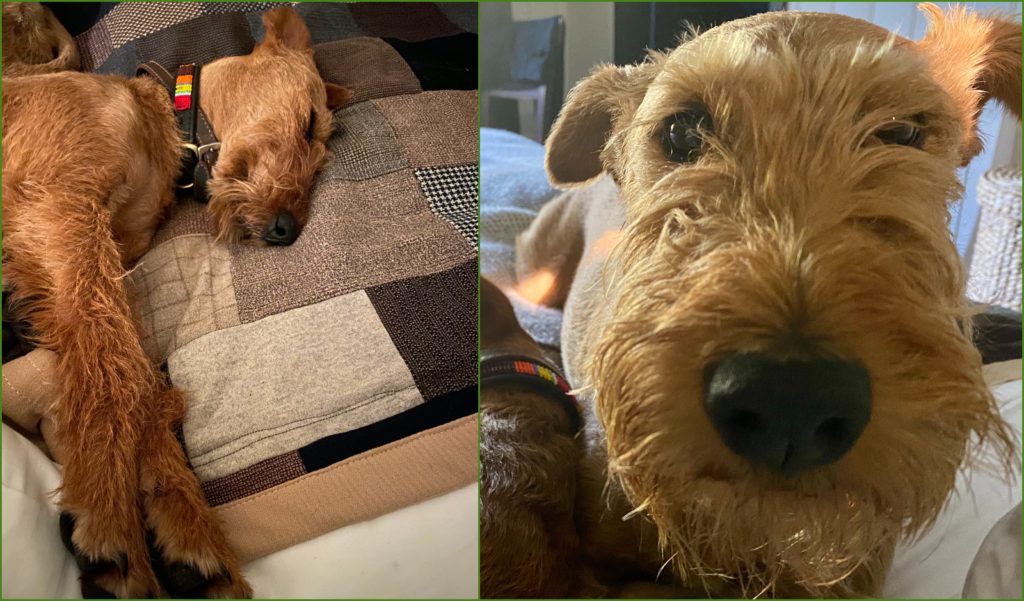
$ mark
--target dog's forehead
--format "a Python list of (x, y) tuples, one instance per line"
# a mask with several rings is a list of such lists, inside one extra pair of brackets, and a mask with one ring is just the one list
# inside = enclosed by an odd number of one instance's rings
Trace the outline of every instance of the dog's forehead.
[[(879, 26), (860, 19), (838, 14), (786, 11), (774, 11), (728, 22), (705, 32), (691, 41), (695, 45), (727, 43), (771, 50), (777, 49), (782, 45), (797, 51), (818, 50), (824, 52), (831, 48), (858, 44), (885, 43), (892, 37), (897, 46), (906, 46), (909, 41)], [(676, 50), (684, 50), (684, 45)]]
[(691, 99), (701, 99), (707, 102), (728, 102), (759, 110), (771, 104), (792, 103), (796, 97), (815, 106), (841, 101), (846, 110), (855, 112), (882, 104), (897, 109), (912, 95), (929, 106), (915, 110), (945, 109), (934, 96), (936, 90), (923, 55), (913, 42), (868, 22), (841, 15), (779, 11), (729, 22), (682, 43), (667, 55), (655, 59), (658, 69), (637, 114), (641, 118), (659, 118), (667, 110)]
[(915, 62), (921, 60), (913, 42), (874, 24), (844, 15), (777, 11), (728, 22), (705, 32), (681, 44), (664, 59), (667, 66), (685, 66), (700, 69), (705, 62), (721, 73), (728, 65), (742, 66), (754, 62), (770, 68), (773, 59), (785, 56), (803, 62), (805, 68), (813, 64), (819, 66), (831, 60), (849, 64), (853, 58), (863, 59), (868, 54), (887, 61), (908, 59)]

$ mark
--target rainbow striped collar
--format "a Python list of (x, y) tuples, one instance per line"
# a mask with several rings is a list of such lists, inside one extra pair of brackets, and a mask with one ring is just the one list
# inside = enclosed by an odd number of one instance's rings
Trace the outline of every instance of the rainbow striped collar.
[(582, 425), (579, 407), (575, 398), (571, 393), (571, 386), (558, 370), (531, 357), (510, 355), (485, 358), (480, 364), (480, 379), (481, 385), (491, 382), (512, 380), (532, 385), (539, 390), (548, 394), (564, 408), (569, 416), (573, 431), (578, 432)]

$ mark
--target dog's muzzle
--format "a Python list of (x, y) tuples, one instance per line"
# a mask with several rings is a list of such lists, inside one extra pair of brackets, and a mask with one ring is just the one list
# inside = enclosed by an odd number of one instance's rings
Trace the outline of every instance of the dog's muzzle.
[(834, 463), (851, 449), (868, 423), (871, 412), (871, 390), (869, 376), (864, 367), (856, 363), (822, 358), (804, 361), (778, 361), (762, 354), (736, 354), (710, 367), (705, 374), (704, 406), (721, 439), (730, 449), (750, 462), (787, 476)]

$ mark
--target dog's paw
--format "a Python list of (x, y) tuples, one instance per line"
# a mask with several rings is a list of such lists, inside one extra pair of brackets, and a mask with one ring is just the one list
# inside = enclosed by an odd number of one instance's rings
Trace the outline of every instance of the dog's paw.
[(126, 540), (115, 541), (101, 535), (95, 535), (78, 526), (79, 522), (73, 514), (65, 511), (60, 514), (59, 529), (62, 542), (73, 556), (80, 571), (80, 585), (83, 598), (150, 598), (157, 594), (156, 582), (144, 552), (140, 554), (139, 549)]
[(150, 552), (150, 561), (160, 585), (169, 596), (175, 598), (247, 598), (252, 596), (252, 590), (236, 571), (222, 564), (233, 563), (233, 558), (223, 563), (212, 557), (172, 558), (168, 547), (161, 547), (157, 542), (157, 534), (151, 530), (146, 537)]
[(162, 588), (172, 597), (199, 598), (247, 598), (252, 596), (252, 590), (242, 576), (239, 561), (229, 546), (215, 515), (200, 492), (198, 481), (183, 463), (175, 462), (146, 466), (143, 471), (142, 505), (147, 529), (147, 545), (150, 551), (150, 562)]

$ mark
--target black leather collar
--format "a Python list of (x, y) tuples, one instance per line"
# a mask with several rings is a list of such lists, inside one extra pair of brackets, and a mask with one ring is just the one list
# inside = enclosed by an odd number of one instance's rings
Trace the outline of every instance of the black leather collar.
[(149, 75), (160, 81), (169, 92), (174, 111), (182, 137), (182, 170), (176, 185), (180, 194), (192, 194), (196, 200), (202, 203), (208, 202), (207, 182), (211, 179), (213, 168), (218, 158), (220, 145), (207, 118), (200, 107), (200, 65), (194, 63), (179, 66), (177, 78), (173, 76), (161, 65), (152, 60), (138, 65), (137, 75)]
[(572, 431), (577, 434), (582, 426), (582, 421), (577, 401), (571, 393), (571, 387), (559, 371), (550, 365), (535, 358), (517, 355), (501, 355), (481, 359), (479, 376), (481, 386), (494, 383), (513, 382), (530, 386), (549, 397), (561, 406), (569, 418)]

